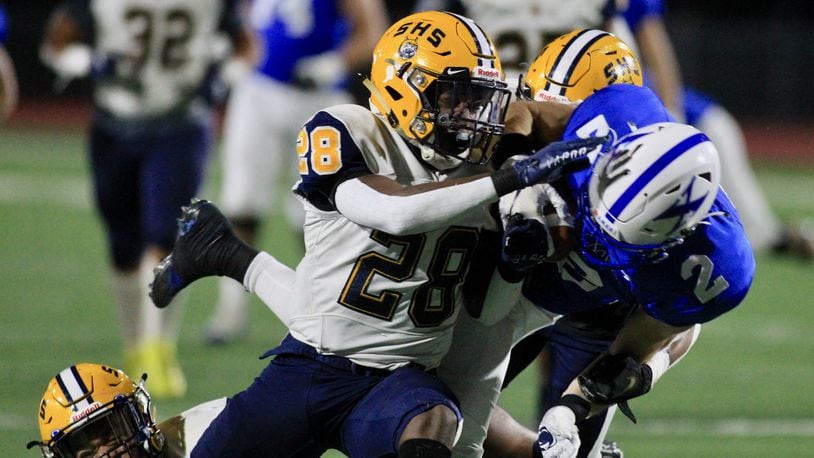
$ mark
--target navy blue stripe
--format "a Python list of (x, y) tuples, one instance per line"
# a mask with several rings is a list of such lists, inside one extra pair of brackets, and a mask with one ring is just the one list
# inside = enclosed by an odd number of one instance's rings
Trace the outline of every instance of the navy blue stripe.
[(609, 34), (604, 33), (598, 35), (584, 45), (577, 54), (577, 58), (573, 60), (567, 71), (564, 79), (562, 82), (563, 85), (567, 85), (577, 65), (581, 59), (580, 59), (591, 46), (599, 40), (607, 36)]
[(708, 137), (702, 133), (697, 133), (685, 139), (666, 152), (637, 178), (624, 192), (608, 211), (609, 214), (618, 217), (630, 203), (653, 179), (657, 175), (685, 152), (697, 145), (704, 142), (709, 141)]
[[(486, 54), (482, 48), (480, 44), (480, 39), (479, 41), (478, 36), (476, 33), (469, 25), (467, 21), (461, 19), (459, 15), (452, 13), (446, 13), (458, 19), (461, 24), (465, 26), (472, 36), (473, 40), (478, 48), (478, 53), (482, 55)], [(481, 34), (486, 38), (486, 34), (481, 30)]]

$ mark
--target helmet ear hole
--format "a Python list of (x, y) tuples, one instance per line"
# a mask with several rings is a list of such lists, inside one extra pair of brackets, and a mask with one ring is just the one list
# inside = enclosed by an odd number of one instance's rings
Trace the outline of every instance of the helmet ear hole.
[(402, 99), (403, 97), (401, 93), (396, 90), (391, 86), (387, 85), (385, 89), (388, 93), (388, 94), (394, 101), (398, 101)]

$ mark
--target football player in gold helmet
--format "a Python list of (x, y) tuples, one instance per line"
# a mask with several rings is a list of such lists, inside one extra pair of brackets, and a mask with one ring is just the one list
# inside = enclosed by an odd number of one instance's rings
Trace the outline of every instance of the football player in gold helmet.
[[(555, 144), (496, 172), (483, 167), (504, 129), (504, 116), (510, 96), (498, 57), (487, 34), (471, 19), (446, 12), (430, 11), (407, 16), (389, 27), (377, 44), (367, 86), (371, 92), (371, 109), (356, 105), (339, 105), (323, 109), (306, 121), (295, 142), (301, 179), (294, 188), (305, 206), (305, 256), (298, 266), (290, 298), (289, 335), (266, 356), (276, 356), (251, 386), (236, 395), (206, 431), (194, 450), (208, 456), (259, 456), (317, 455), (332, 447), (350, 456), (448, 457), (458, 436), (462, 414), (457, 396), (434, 374), (452, 341), (452, 332), (464, 305), (464, 282), (468, 277), (490, 282), (492, 270), (470, 275), (477, 266), (478, 246), (498, 228), (487, 207), (504, 194), (561, 176), (567, 168), (581, 164), (599, 140)], [(157, 267), (151, 295), (157, 306), (167, 306), (178, 291), (202, 276), (223, 275), (239, 281), (264, 276), (271, 257), (239, 242), (218, 208), (208, 201), (196, 201), (182, 211), (180, 231), (172, 254)], [(482, 263), (491, 270), (495, 263)]]
[(581, 101), (598, 90), (612, 84), (631, 84), (642, 86), (643, 82), (642, 71), (633, 51), (628, 45), (611, 33), (596, 29), (578, 29), (557, 38), (547, 45), (532, 63), (518, 88), (518, 97), (528, 100), (555, 100), (567, 102)]
[(29, 443), (28, 448), (39, 446), (44, 458), (145, 457), (180, 458), (187, 456), (204, 430), (225, 405), (225, 397), (205, 402), (156, 424), (155, 411), (146, 387), (146, 375), (137, 383), (121, 370), (105, 365), (93, 363), (79, 363), (66, 368), (51, 379), (39, 404), (38, 415), (40, 439)]
[(40, 441), (29, 442), (29, 447), (39, 445), (44, 457), (64, 458), (71, 457), (126, 456), (134, 457), (157, 456), (165, 449), (164, 435), (156, 427), (151, 399), (144, 386), (144, 378), (137, 384), (127, 375), (120, 370), (107, 366), (89, 363), (82, 363), (68, 367), (51, 379), (40, 403), (38, 414)]

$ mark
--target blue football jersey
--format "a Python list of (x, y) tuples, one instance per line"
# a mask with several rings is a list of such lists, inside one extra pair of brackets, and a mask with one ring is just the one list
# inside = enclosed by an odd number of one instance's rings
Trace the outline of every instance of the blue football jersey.
[(349, 33), (349, 25), (340, 10), (337, 0), (255, 0), (252, 11), (251, 23), (262, 39), (264, 46), (264, 54), (257, 68), (259, 72), (275, 80), (287, 83), (292, 82), (297, 62), (306, 57), (313, 56), (339, 48)]
[[(624, 269), (593, 266), (578, 250), (574, 250), (566, 259), (556, 264), (543, 264), (531, 272), (524, 282), (524, 295), (537, 304), (556, 313), (567, 314), (584, 311), (620, 301), (639, 305), (654, 318), (674, 326), (681, 326), (706, 322), (732, 309), (743, 300), (751, 284), (755, 268), (754, 258), (736, 210), (724, 192), (720, 190), (710, 211), (711, 216), (679, 245), (670, 249), (667, 259), (651, 264), (635, 264)], [(609, 134), (615, 139), (646, 125), (673, 120), (655, 94), (650, 89), (629, 85), (612, 85), (587, 98), (574, 112), (565, 130), (564, 140)], [(591, 171), (589, 169), (570, 175), (568, 182), (568, 198), (574, 206), (580, 193), (585, 191)], [(594, 252), (601, 252), (605, 247), (594, 245), (587, 248)], [(590, 241), (580, 240), (585, 245)]]

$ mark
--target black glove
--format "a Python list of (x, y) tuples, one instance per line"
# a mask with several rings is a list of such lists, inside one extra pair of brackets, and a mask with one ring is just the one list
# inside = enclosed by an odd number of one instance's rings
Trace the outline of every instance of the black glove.
[(501, 255), (502, 261), (516, 271), (521, 272), (526, 271), (543, 262), (547, 256), (549, 247), (547, 229), (540, 221), (533, 219), (527, 219), (522, 215), (517, 213), (509, 216), (503, 235)]
[(629, 356), (619, 355), (611, 355), (607, 353), (603, 353), (587, 368), (583, 372), (578, 378), (582, 393), (592, 402), (607, 405), (618, 404), (621, 411), (635, 423), (636, 419), (625, 402), (628, 400), (646, 394), (652, 386), (652, 369), (647, 365), (639, 362)]

